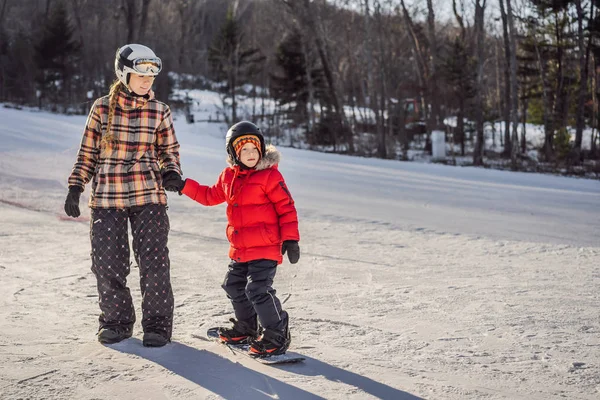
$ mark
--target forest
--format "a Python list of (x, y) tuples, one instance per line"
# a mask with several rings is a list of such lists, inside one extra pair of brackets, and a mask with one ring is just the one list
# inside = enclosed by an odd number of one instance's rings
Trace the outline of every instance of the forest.
[[(190, 113), (190, 100), (175, 94), (196, 89), (220, 92), (223, 112), (214, 120), (229, 124), (246, 118), (257, 122), (269, 138), (286, 138), (288, 145), (360, 156), (408, 160), (415, 151), (431, 155), (433, 131), (442, 131), (453, 155), (440, 162), (457, 163), (456, 158), (469, 165), (579, 175), (600, 174), (599, 147), (600, 0), (152, 0), (0, 0), (0, 102), (6, 107), (33, 107), (59, 113), (86, 114), (95, 98), (107, 94), (114, 77), (114, 52), (125, 43), (142, 43), (152, 48), (164, 62), (154, 87), (157, 98), (184, 113)], [(532, 141), (532, 127), (539, 127), (542, 140)], [(250, 109), (239, 106), (250, 100), (255, 106)], [(275, 106), (265, 107), (267, 100)]]

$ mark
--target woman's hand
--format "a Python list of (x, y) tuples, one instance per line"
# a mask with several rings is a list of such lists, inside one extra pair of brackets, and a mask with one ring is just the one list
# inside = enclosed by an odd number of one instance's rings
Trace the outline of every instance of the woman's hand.
[(79, 200), (81, 193), (84, 190), (78, 186), (69, 186), (69, 192), (66, 199), (64, 207), (65, 212), (68, 216), (76, 218), (80, 216)]
[(181, 192), (185, 185), (185, 181), (181, 177), (176, 171), (168, 171), (162, 176), (163, 181), (162, 183), (165, 190), (173, 192)]

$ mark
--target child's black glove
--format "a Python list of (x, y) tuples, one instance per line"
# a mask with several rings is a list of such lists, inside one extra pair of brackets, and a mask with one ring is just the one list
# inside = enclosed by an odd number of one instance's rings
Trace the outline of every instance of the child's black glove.
[(163, 181), (162, 183), (165, 190), (173, 192), (181, 192), (185, 185), (185, 181), (181, 177), (176, 171), (167, 171), (162, 177)]
[(78, 186), (69, 186), (69, 192), (66, 199), (64, 207), (65, 212), (68, 216), (76, 218), (80, 216), (79, 201), (81, 193), (84, 190)]
[(288, 256), (288, 258), (291, 264), (294, 264), (298, 262), (300, 257), (300, 251), (298, 241), (292, 240), (287, 240), (283, 242), (282, 247), (282, 255), (284, 255), (287, 250)]

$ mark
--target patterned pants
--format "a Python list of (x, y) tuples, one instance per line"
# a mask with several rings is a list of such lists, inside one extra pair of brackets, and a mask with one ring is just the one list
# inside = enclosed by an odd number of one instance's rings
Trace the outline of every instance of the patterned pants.
[(228, 271), (222, 286), (233, 306), (236, 318), (243, 321), (255, 320), (257, 316), (261, 326), (266, 329), (282, 332), (286, 329), (288, 322), (288, 316), (286, 311), (282, 311), (280, 300), (276, 297), (276, 291), (272, 286), (277, 267), (277, 261), (261, 259), (242, 263), (232, 261), (229, 265)]
[(142, 299), (142, 326), (145, 332), (159, 332), (171, 338), (174, 303), (173, 294), (170, 282), (170, 265), (167, 244), (169, 228), (169, 223), (165, 205), (152, 204), (128, 209), (91, 209), (91, 242), (92, 272), (96, 275), (101, 313), (99, 318), (100, 328), (118, 325), (131, 326), (135, 323), (135, 313), (129, 289), (126, 284), (127, 277), (130, 272), (130, 251), (128, 237), (128, 220), (131, 224), (134, 256), (139, 268)]

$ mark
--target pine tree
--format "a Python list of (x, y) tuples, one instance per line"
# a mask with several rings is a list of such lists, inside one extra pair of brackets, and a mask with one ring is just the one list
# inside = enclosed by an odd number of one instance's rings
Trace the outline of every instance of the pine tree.
[(46, 98), (52, 102), (65, 105), (70, 103), (72, 91), (73, 82), (77, 69), (81, 47), (80, 43), (73, 38), (74, 29), (70, 23), (66, 6), (61, 0), (55, 4), (50, 16), (44, 28), (42, 36), (35, 47), (35, 63), (38, 68), (38, 82), (42, 98)]
[(6, 65), (10, 59), (9, 50), (9, 41), (10, 39), (8, 35), (4, 30), (5, 29), (0, 28), (0, 101), (5, 99), (8, 93), (6, 88), (7, 74), (7, 70)]
[[(519, 50), (517, 56), (518, 67), (517, 71), (520, 91), (519, 97), (523, 105), (522, 119), (523, 121), (523, 127), (521, 139), (521, 153), (526, 153), (525, 124), (530, 103), (533, 105), (533, 109), (537, 111), (541, 107), (543, 107), (544, 83), (541, 78), (540, 69), (540, 65), (544, 70), (549, 70), (548, 63), (550, 56), (547, 46), (542, 47), (537, 43), (534, 33), (520, 37), (519, 44)], [(540, 113), (534, 112), (535, 123), (540, 123), (546, 126), (545, 119)]]
[(18, 32), (5, 43), (0, 51), (0, 67), (2, 79), (0, 91), (3, 99), (16, 102), (22, 104), (33, 102), (35, 98), (35, 84), (34, 80), (36, 72), (36, 68), (33, 61), (34, 55), (34, 50), (32, 46), (30, 37), (22, 31)]
[(536, 18), (530, 18), (529, 22), (537, 48), (538, 67), (543, 88), (542, 95), (544, 103), (545, 140), (543, 147), (543, 155), (547, 161), (556, 160), (555, 137), (562, 134), (569, 123), (570, 106), (577, 104), (574, 100), (577, 81), (577, 71), (571, 67), (576, 64), (573, 60), (573, 35), (569, 33), (568, 25), (570, 21), (568, 13), (570, 0), (530, 0), (535, 7)]
[(280, 106), (289, 106), (287, 110), (288, 117), (297, 125), (310, 120), (309, 109), (313, 104), (309, 104), (309, 91), (313, 90), (313, 100), (325, 101), (325, 83), (322, 68), (310, 68), (310, 63), (303, 49), (303, 39), (301, 33), (296, 30), (286, 35), (279, 44), (276, 51), (276, 62), (283, 73), (283, 76), (271, 74), (271, 94), (278, 102)]
[(236, 19), (232, 6), (227, 11), (226, 19), (219, 33), (215, 38), (213, 45), (209, 50), (209, 59), (212, 71), (215, 79), (227, 82), (224, 90), (231, 102), (232, 113), (231, 116), (232, 122), (237, 122), (237, 89), (242, 85), (246, 83), (262, 69), (265, 58), (261, 53), (259, 49), (246, 47), (244, 40), (244, 36), (239, 23)]
[(451, 88), (454, 97), (458, 106), (457, 121), (457, 132), (458, 140), (461, 146), (461, 155), (465, 156), (465, 133), (464, 120), (468, 103), (475, 98), (476, 92), (476, 63), (474, 58), (469, 53), (465, 42), (461, 37), (457, 36), (450, 47), (448, 56), (444, 61), (442, 70), (447, 82)]

